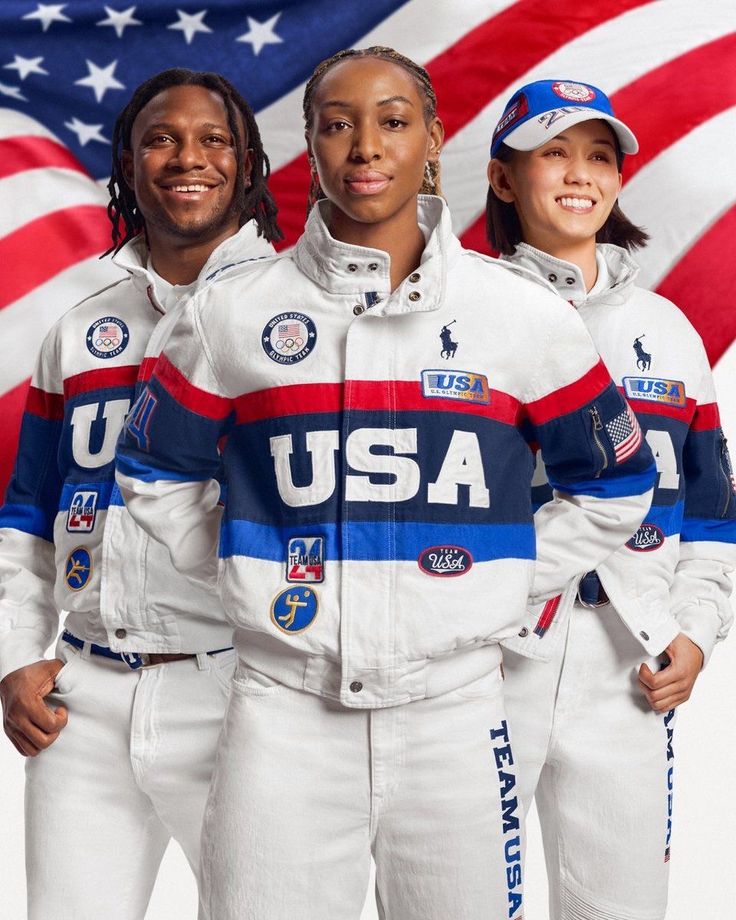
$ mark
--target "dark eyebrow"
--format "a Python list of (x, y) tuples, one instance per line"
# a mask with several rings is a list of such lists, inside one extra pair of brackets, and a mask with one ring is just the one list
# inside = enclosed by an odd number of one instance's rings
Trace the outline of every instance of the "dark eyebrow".
[[(177, 125), (173, 123), (159, 122), (147, 127), (146, 132), (147, 133), (151, 131), (177, 131)], [(201, 130), (220, 130), (224, 129), (228, 131), (231, 129), (229, 127), (225, 122), (221, 123), (206, 122), (199, 126)]]
[[(380, 107), (388, 105), (395, 102), (402, 102), (412, 106), (415, 106), (410, 99), (401, 95), (396, 95), (379, 101), (376, 105)], [(341, 108), (351, 108), (352, 103), (344, 100), (334, 99), (326, 100), (320, 104), (320, 108), (334, 107)]]

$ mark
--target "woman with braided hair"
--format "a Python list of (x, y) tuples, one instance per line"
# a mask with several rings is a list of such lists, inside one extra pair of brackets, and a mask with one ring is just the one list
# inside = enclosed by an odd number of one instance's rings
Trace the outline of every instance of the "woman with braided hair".
[[(521, 840), (513, 754), (503, 706), (499, 640), (519, 628), (537, 556), (535, 591), (547, 597), (634, 530), (646, 506), (651, 456), (633, 456), (628, 464), (610, 463), (595, 499), (565, 495), (566, 486), (589, 470), (592, 436), (575, 415), (576, 400), (597, 400), (604, 420), (624, 410), (579, 320), (547, 290), (460, 246), (439, 191), (439, 156), (444, 135), (428, 73), (390, 48), (343, 51), (319, 65), (306, 87), (303, 111), (312, 178), (306, 231), (290, 254), (232, 268), (194, 298), (175, 329), (140, 404), (146, 407), (146, 447), (130, 424), (118, 451), (118, 479), (133, 516), (169, 547), (175, 566), (219, 586), (239, 657), (203, 832), (203, 900), (212, 920), (358, 920), (374, 853), (380, 915), (391, 920), (479, 920), (522, 917)], [(532, 469), (520, 421), (527, 415), (538, 439), (556, 443), (553, 460), (561, 500), (534, 536), (529, 497)], [(218, 441), (228, 435), (222, 458), (228, 496), (218, 540)], [(441, 354), (440, 331), (451, 322), (459, 363)], [(570, 532), (587, 535), (590, 550), (564, 554)], [(527, 349), (541, 358), (532, 366), (517, 359)]]

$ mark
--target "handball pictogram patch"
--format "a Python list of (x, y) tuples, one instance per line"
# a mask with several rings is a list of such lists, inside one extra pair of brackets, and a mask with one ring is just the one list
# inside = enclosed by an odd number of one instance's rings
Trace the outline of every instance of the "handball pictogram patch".
[(271, 606), (271, 620), (279, 630), (288, 633), (298, 633), (311, 626), (317, 615), (319, 607), (318, 596), (314, 588), (296, 585), (280, 592), (274, 599)]

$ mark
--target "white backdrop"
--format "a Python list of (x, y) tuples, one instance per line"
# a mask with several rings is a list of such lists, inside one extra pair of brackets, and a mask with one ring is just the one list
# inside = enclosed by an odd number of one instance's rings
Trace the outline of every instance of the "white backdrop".
[[(675, 734), (676, 771), (670, 895), (667, 920), (727, 920), (733, 916), (736, 903), (736, 873), (733, 868), (733, 837), (736, 830), (736, 791), (734, 784), (736, 757), (736, 732), (734, 676), (736, 672), (736, 637), (717, 647), (708, 668), (698, 680), (693, 698), (679, 711)], [(0, 904), (1, 920), (22, 920), (26, 917), (23, 854), (23, 760), (3, 735), (0, 745), (0, 868), (3, 882)], [(147, 920), (196, 920), (196, 891), (191, 874), (178, 846), (169, 846), (147, 916)], [(527, 866), (525, 920), (547, 920), (545, 872), (536, 818), (530, 820), (530, 841)], [(736, 439), (736, 343), (714, 369), (727, 436)], [(377, 920), (372, 894), (369, 890), (362, 920)]]

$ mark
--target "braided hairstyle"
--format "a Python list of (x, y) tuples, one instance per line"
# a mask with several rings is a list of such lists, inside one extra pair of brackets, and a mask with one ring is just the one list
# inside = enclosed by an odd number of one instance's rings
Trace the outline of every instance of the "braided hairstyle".
[[(104, 255), (117, 251), (127, 242), (145, 229), (145, 220), (138, 207), (134, 193), (125, 181), (122, 164), (122, 151), (130, 149), (133, 124), (140, 111), (157, 95), (166, 89), (177, 86), (201, 86), (219, 94), (225, 106), (229, 127), (235, 141), (237, 162), (242, 165), (247, 148), (252, 152), (251, 186), (246, 187), (241, 169), (239, 170), (234, 195), (234, 204), (239, 208), (241, 226), (251, 219), (255, 220), (259, 234), (272, 243), (284, 238), (276, 219), (277, 207), (267, 186), (270, 169), (269, 160), (263, 148), (255, 117), (249, 105), (228, 80), (220, 75), (212, 72), (198, 72), (182, 68), (172, 68), (161, 72), (141, 84), (115, 122), (112, 140), (112, 162), (111, 177), (107, 186), (110, 196), (107, 211), (112, 227), (112, 245)], [(245, 128), (245, 140), (241, 135), (238, 112), (242, 118)]]
[[(426, 124), (437, 116), (436, 108), (437, 104), (436, 96), (428, 71), (413, 61), (390, 47), (382, 46), (372, 46), (364, 49), (348, 49), (342, 50), (318, 64), (306, 85), (303, 98), (303, 113), (306, 134), (310, 132), (313, 126), (313, 101), (316, 90), (325, 73), (335, 65), (347, 59), (362, 58), (375, 58), (396, 64), (406, 70), (414, 80), (424, 101), (424, 115)], [(442, 196), (439, 160), (427, 162), (424, 180), (418, 193)], [(317, 201), (326, 197), (320, 186), (316, 171), (312, 169), (307, 208), (307, 214)]]

